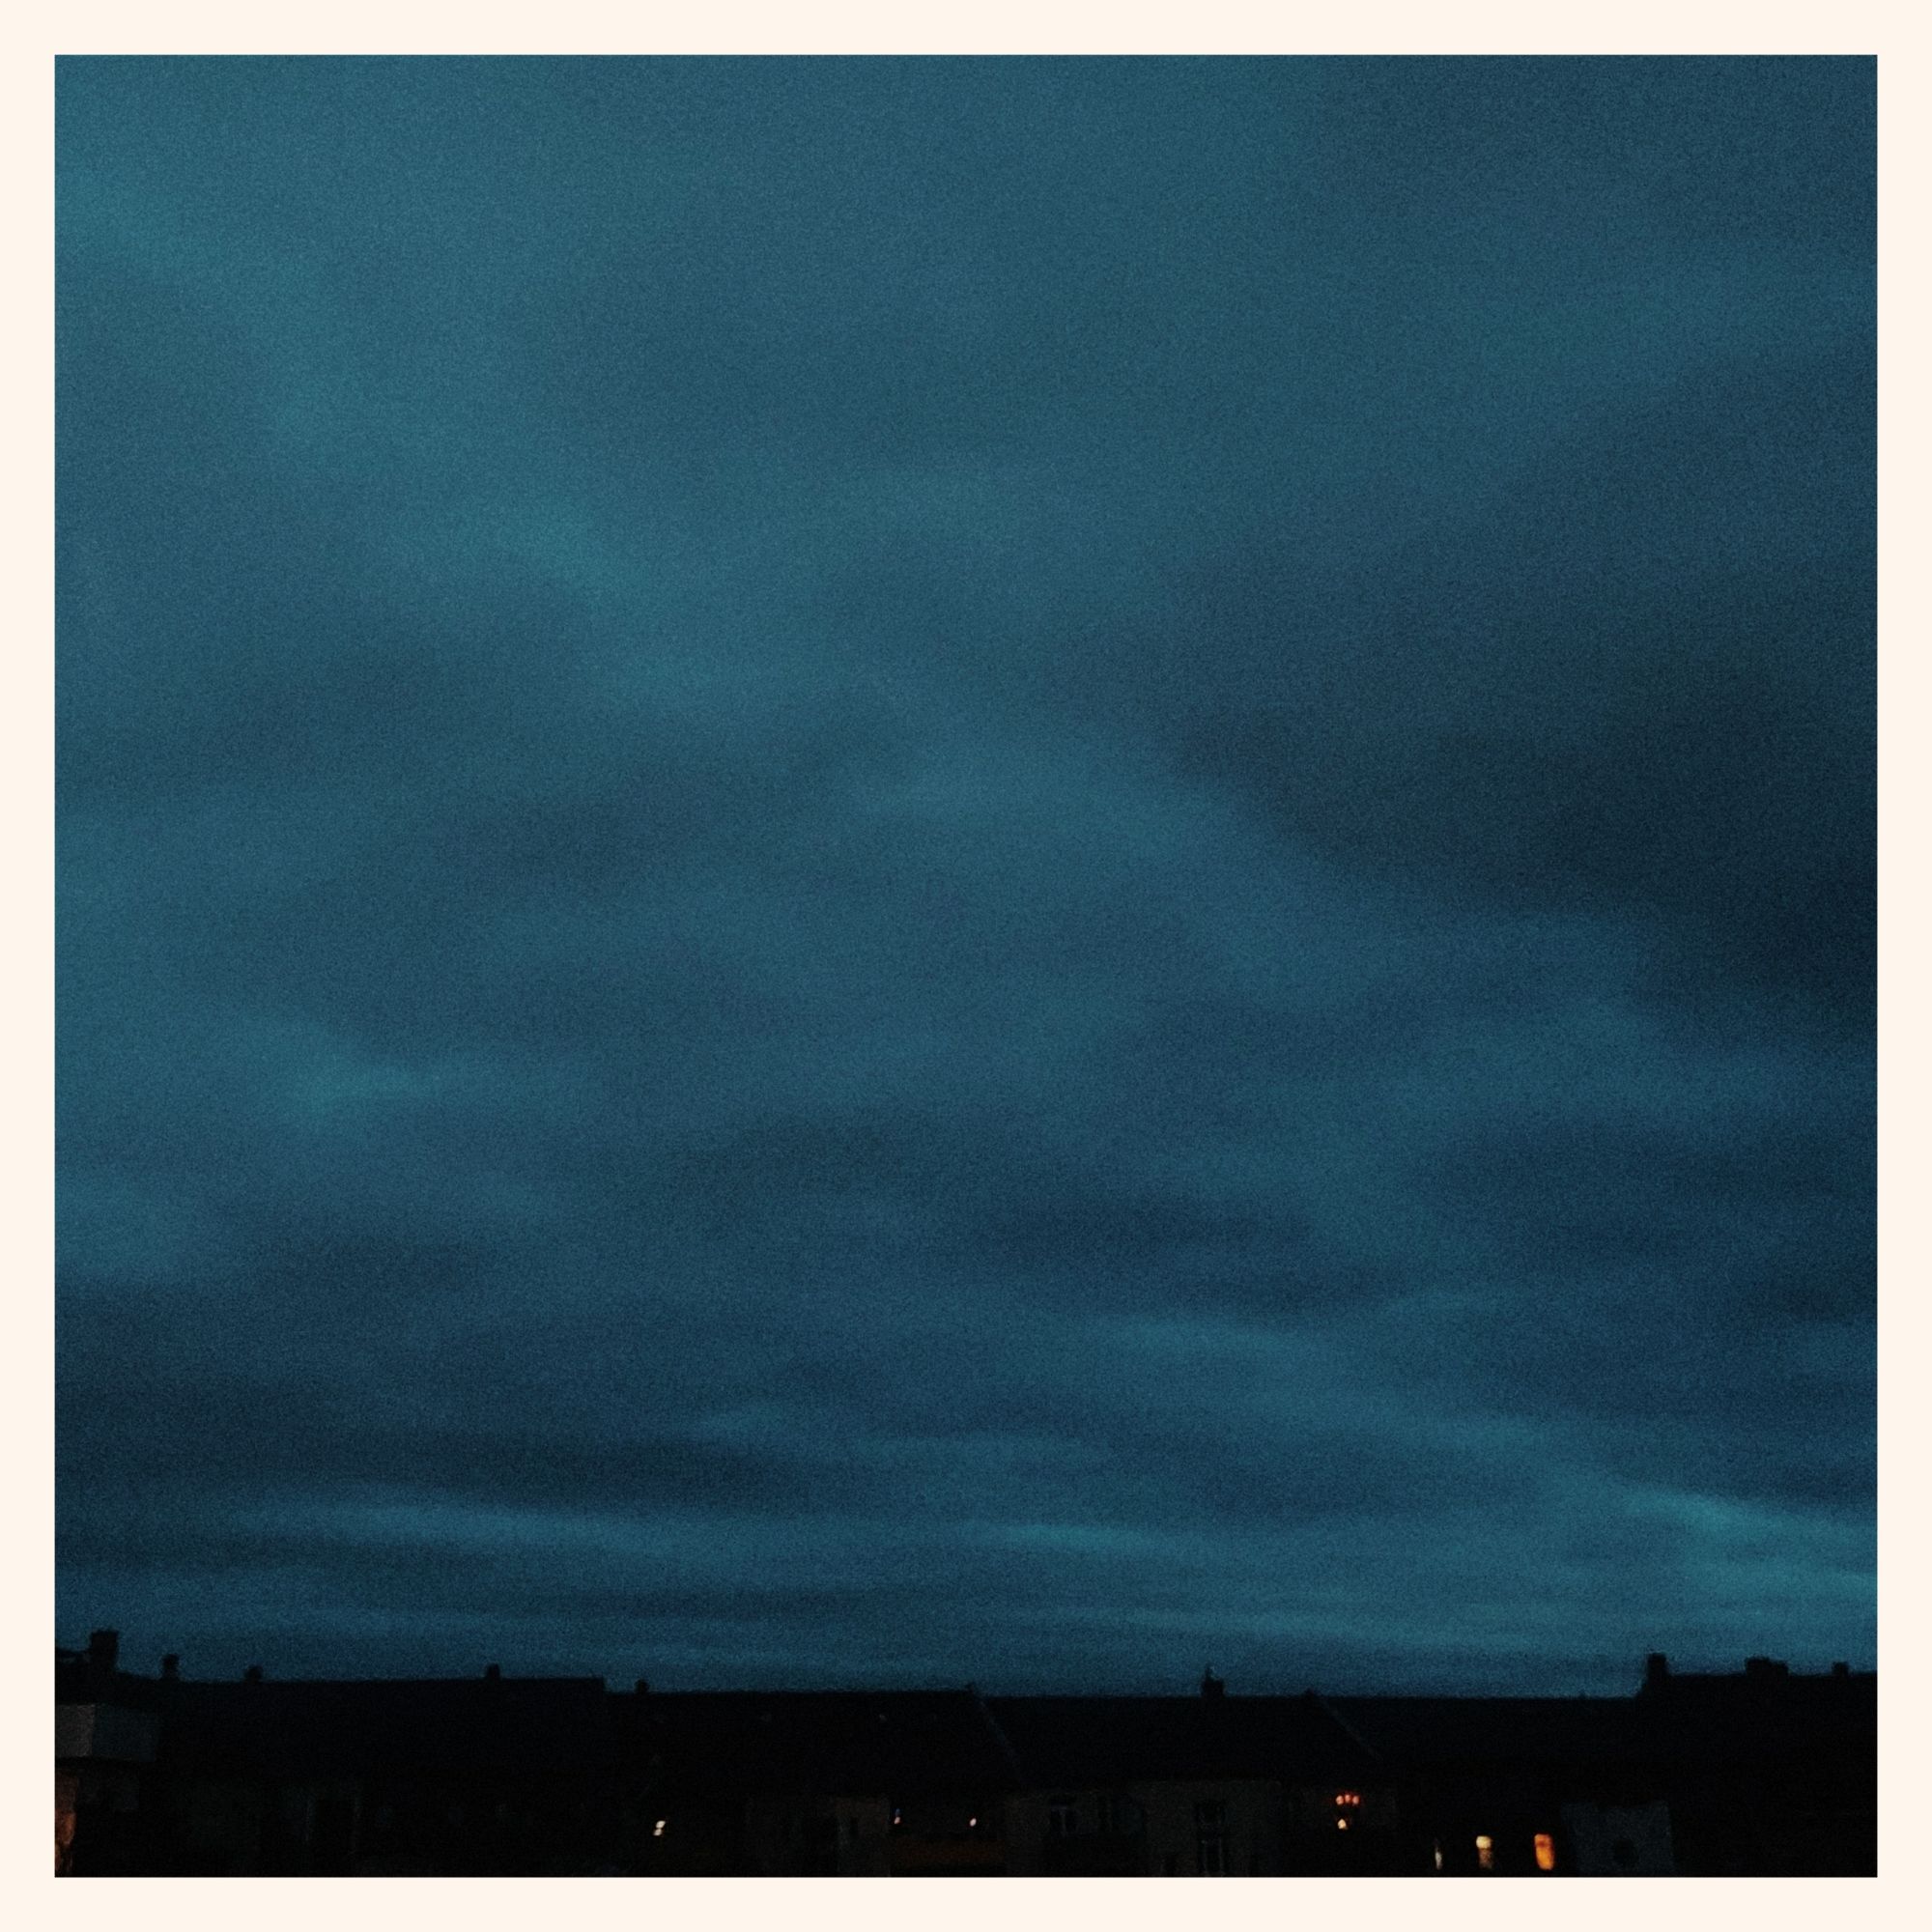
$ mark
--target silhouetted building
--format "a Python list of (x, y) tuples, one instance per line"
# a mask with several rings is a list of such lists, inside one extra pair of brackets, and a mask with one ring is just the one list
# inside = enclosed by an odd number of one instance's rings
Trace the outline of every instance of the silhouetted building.
[(1370, 1750), (1403, 1794), (1401, 1869), (1446, 1875), (1581, 1875), (1601, 1868), (1590, 1851), (1602, 1833), (1587, 1815), (1579, 1827), (1571, 1814), (1578, 1807), (1609, 1807), (1623, 1818), (1612, 1836), (1643, 1845), (1646, 1872), (1669, 1872), (1667, 1819), (1650, 1809), (1662, 1796), (1660, 1782), (1643, 1761), (1630, 1698), (1337, 1697), (1326, 1705)]
[(1258, 1876), (1390, 1870), (1396, 1812), (1394, 1793), (1372, 1755), (1314, 1697), (1233, 1696), (1210, 1675), (1198, 1697), (1038, 1697), (988, 1699), (992, 1716), (1011, 1747), (1024, 1785), (1008, 1807), (1012, 1871), (1039, 1875)]
[(1653, 1657), (1638, 1694), (1626, 1698), (1317, 1697), (1235, 1694), (1209, 1672), (1193, 1697), (982, 1697), (972, 1690), (913, 1692), (609, 1692), (600, 1678), (418, 1680), (282, 1683), (254, 1666), (239, 1681), (194, 1683), (170, 1656), (153, 1679), (121, 1671), (115, 1633), (96, 1632), (85, 1652), (57, 1651), (56, 1868), (68, 1873), (980, 1876), (1563, 1875), (1760, 1872), (1851, 1874), (1875, 1870), (1875, 1678), (1844, 1670), (1808, 1678), (1757, 1659), (1737, 1675), (1681, 1676)]
[(1691, 1874), (1864, 1876), (1876, 1871), (1876, 1677), (1836, 1663), (1828, 1674), (1800, 1674), (1770, 1659), (1748, 1659), (1740, 1674), (1677, 1673), (1658, 1657), (1634, 1706), (1638, 1735), (1669, 1805), (1679, 1869)]
[(159, 1746), (161, 1723), (155, 1687), (120, 1671), (118, 1634), (110, 1629), (93, 1632), (86, 1650), (56, 1652), (56, 1871), (72, 1875), (105, 1875), (140, 1871), (152, 1863), (151, 1816), (143, 1802)]
[(641, 1872), (688, 1875), (733, 1872), (772, 1875), (1001, 1875), (1007, 1867), (1003, 1806), (1015, 1782), (1011, 1760), (974, 1692), (642, 1692), (618, 1700), (625, 1768), (632, 1786), (649, 1794), (647, 1829), (635, 1848), (634, 1868)]
[(1768, 1660), (1750, 1660), (1741, 1674), (1672, 1674), (1665, 1658), (1653, 1654), (1634, 1698), (1333, 1698), (1328, 1706), (1376, 1754), (1405, 1793), (1405, 1859), (1408, 1868), (1456, 1874), (1624, 1876), (1776, 1874), (1858, 1875), (1876, 1871), (1876, 1677), (1837, 1667), (1829, 1675), (1800, 1676)]

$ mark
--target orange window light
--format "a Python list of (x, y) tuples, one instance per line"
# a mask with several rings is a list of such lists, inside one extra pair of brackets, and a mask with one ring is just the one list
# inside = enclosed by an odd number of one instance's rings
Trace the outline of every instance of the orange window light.
[(1548, 1872), (1555, 1869), (1555, 1858), (1553, 1836), (1548, 1833), (1536, 1833), (1534, 1840), (1536, 1865), (1540, 1871)]

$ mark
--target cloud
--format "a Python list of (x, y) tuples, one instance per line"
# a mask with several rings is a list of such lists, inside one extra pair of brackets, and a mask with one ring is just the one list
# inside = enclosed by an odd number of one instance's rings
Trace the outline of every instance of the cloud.
[(1018, 1689), (1189, 1684), (1202, 1647), (1248, 1682), (1618, 1688), (1639, 1655), (1854, 1654), (1871, 1631), (1873, 1164), (1870, 72), (1865, 63), (157, 63), (67, 62), (61, 74), (61, 1611), (219, 1669), (578, 1668), (699, 1684), (963, 1681)]

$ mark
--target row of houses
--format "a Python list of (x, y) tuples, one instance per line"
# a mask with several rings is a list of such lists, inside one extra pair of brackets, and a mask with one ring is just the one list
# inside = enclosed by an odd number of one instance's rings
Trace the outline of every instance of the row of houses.
[(190, 1681), (169, 1657), (156, 1677), (122, 1670), (115, 1633), (96, 1632), (85, 1651), (57, 1652), (56, 1868), (73, 1874), (877, 1876), (1635, 1876), (1684, 1874), (1862, 1874), (1876, 1871), (1875, 1677), (1843, 1668), (1812, 1677), (1756, 1659), (1740, 1673), (1686, 1676), (1656, 1657), (1629, 1698), (1330, 1697), (1231, 1694), (1210, 1673), (1193, 1696), (983, 1697), (976, 1690), (812, 1692), (612, 1690), (599, 1678), (328, 1681)]

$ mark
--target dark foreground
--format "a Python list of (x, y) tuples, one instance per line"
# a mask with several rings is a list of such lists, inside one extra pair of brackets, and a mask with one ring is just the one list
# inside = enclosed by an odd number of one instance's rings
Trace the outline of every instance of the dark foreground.
[(114, 1633), (97, 1632), (86, 1651), (57, 1653), (56, 1864), (69, 1875), (281, 1875), (1445, 1876), (1864, 1875), (1876, 1871), (1876, 1675), (1801, 1676), (1763, 1659), (1731, 1675), (1674, 1675), (1659, 1657), (1630, 1698), (1321, 1697), (1231, 1694), (1211, 1676), (1185, 1697), (983, 1697), (976, 1691), (719, 1692), (610, 1691), (600, 1678), (275, 1682), (192, 1682), (168, 1659), (156, 1678), (120, 1670)]

